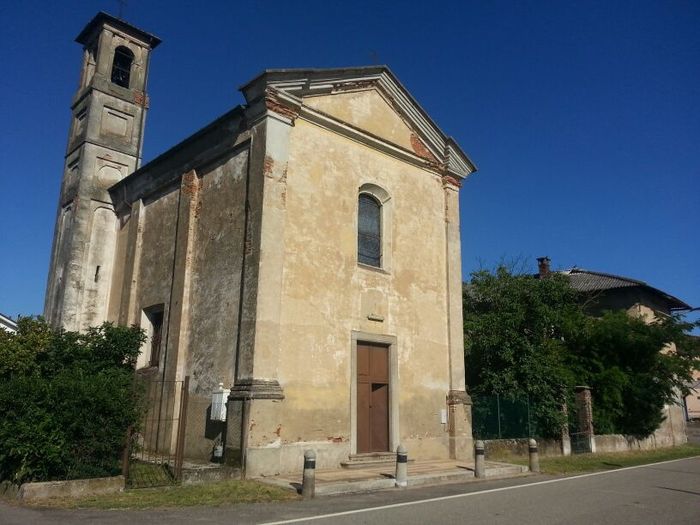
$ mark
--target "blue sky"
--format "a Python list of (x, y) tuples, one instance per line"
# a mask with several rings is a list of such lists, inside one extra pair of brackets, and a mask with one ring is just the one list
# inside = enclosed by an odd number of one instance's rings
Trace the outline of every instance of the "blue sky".
[[(148, 161), (243, 100), (236, 88), (267, 67), (332, 67), (386, 63), (444, 131), (460, 143), (480, 169), (464, 185), (461, 195), (463, 267), (466, 276), (473, 270), (516, 258), (529, 262), (534, 273), (536, 256), (549, 255), (555, 268), (580, 267), (637, 278), (700, 307), (700, 5), (699, 1), (631, 2), (392, 2), (268, 1), (176, 2), (127, 0), (123, 18), (164, 39), (153, 55), (149, 83), (151, 107), (147, 122), (144, 157)], [(72, 40), (99, 9), (117, 15), (119, 1), (68, 1), (56, 2), (3, 2), (0, 11), (4, 73), (0, 79), (0, 164), (0, 311), (11, 316), (41, 313), (58, 195), (70, 118), (69, 104), (78, 82), (82, 49)]]

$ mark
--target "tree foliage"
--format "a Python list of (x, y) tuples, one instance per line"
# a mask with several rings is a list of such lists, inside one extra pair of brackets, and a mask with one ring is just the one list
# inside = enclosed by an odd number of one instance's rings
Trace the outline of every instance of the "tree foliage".
[(20, 318), (16, 334), (0, 332), (0, 478), (17, 482), (103, 476), (117, 473), (127, 427), (138, 422), (140, 411), (139, 396), (134, 383), (134, 367), (144, 336), (140, 329), (120, 327), (107, 323), (83, 333), (54, 330), (41, 319)]
[(556, 436), (565, 422), (562, 407), (565, 402), (571, 406), (574, 385), (586, 384), (592, 388), (594, 408), (594, 426), (601, 433), (615, 432), (640, 436), (650, 435), (663, 420), (663, 405), (677, 401), (677, 391), (684, 389), (692, 369), (698, 365), (698, 349), (688, 334), (694, 325), (673, 317), (649, 325), (622, 312), (608, 312), (597, 318), (586, 315), (581, 297), (569, 285), (565, 276), (553, 273), (547, 279), (536, 279), (529, 275), (515, 275), (502, 266), (493, 271), (474, 272), (470, 284), (465, 284), (463, 296), (465, 351), (468, 388), (475, 397), (496, 394), (507, 399), (529, 398), (538, 433), (544, 436)]
[(571, 368), (579, 383), (592, 387), (594, 418), (594, 425), (598, 433), (622, 433), (642, 437), (648, 436), (655, 431), (664, 420), (664, 405), (678, 403), (680, 394), (686, 395), (693, 370), (700, 364), (696, 342), (688, 335), (694, 325), (674, 316), (663, 318), (651, 324), (645, 323), (643, 319), (629, 316), (625, 311), (610, 311), (597, 318), (587, 317), (582, 329), (573, 334), (567, 345), (570, 351)]
[(504, 267), (500, 267), (494, 272), (480, 271), (473, 274), (471, 283), (464, 288), (464, 324), (467, 382), (471, 393), (476, 397), (494, 394), (506, 399), (529, 398), (538, 431), (545, 435), (556, 435), (565, 423), (562, 407), (573, 379), (567, 364), (567, 348), (563, 341), (566, 331), (583, 317), (575, 294), (561, 276), (539, 281), (524, 275), (513, 275)]

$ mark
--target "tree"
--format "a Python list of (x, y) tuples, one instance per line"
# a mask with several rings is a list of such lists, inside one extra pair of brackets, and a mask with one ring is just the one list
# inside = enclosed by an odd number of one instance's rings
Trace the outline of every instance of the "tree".
[(697, 342), (688, 334), (696, 324), (683, 321), (682, 317), (670, 316), (649, 324), (640, 318), (628, 316), (624, 311), (610, 311), (597, 318), (587, 317), (582, 330), (566, 342), (570, 352), (571, 369), (578, 381), (592, 388), (594, 419), (594, 427), (598, 433), (621, 433), (644, 438), (655, 431), (664, 419), (664, 405), (678, 403), (680, 395), (687, 395), (693, 369), (700, 367)]
[(700, 367), (698, 344), (688, 333), (700, 323), (689, 323), (673, 315), (650, 325), (623, 312), (606, 312), (601, 318), (585, 315), (583, 297), (570, 287), (565, 276), (553, 273), (545, 279), (536, 279), (529, 275), (515, 275), (502, 266), (493, 271), (474, 272), (470, 283), (465, 285), (463, 293), (465, 352), (468, 388), (475, 397), (494, 394), (513, 399), (528, 395), (540, 435), (556, 436), (563, 423), (562, 403), (570, 402), (574, 385), (586, 384), (592, 388), (595, 428), (602, 433), (622, 433), (641, 437), (650, 435), (663, 420), (663, 405), (678, 401), (678, 393), (685, 393), (693, 369)]
[(493, 272), (483, 270), (472, 274), (472, 282), (464, 286), (463, 301), (465, 348), (467, 382), (470, 392), (476, 397), (495, 394), (507, 399), (529, 398), (539, 433), (549, 436), (557, 435), (566, 421), (562, 407), (574, 381), (568, 364), (568, 351), (564, 341), (570, 329), (578, 325), (584, 317), (576, 294), (568, 285), (564, 277), (556, 274), (547, 279), (538, 280), (529, 275), (514, 275), (502, 265)]
[(134, 375), (134, 367), (144, 335), (141, 329), (120, 327), (107, 323), (83, 333), (54, 330), (41, 319), (20, 318), (16, 335), (0, 330), (0, 478), (17, 482), (103, 476), (117, 473), (127, 427), (140, 419), (141, 406)]

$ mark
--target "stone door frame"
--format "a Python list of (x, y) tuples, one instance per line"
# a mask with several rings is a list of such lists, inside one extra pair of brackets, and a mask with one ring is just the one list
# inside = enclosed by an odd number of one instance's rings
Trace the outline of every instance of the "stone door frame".
[(389, 398), (388, 403), (389, 445), (391, 452), (397, 449), (399, 442), (399, 385), (397, 340), (396, 336), (358, 331), (353, 330), (351, 334), (351, 357), (350, 418), (351, 427), (350, 438), (350, 455), (357, 455), (357, 419), (358, 415), (357, 396), (357, 347), (359, 343), (379, 344), (387, 347), (389, 372)]

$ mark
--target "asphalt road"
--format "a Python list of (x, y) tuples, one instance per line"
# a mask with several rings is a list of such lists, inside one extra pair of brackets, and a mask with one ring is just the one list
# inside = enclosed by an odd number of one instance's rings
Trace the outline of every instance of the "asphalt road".
[(700, 458), (693, 458), (567, 478), (542, 476), (404, 490), (395, 490), (361, 495), (320, 498), (310, 501), (260, 505), (245, 505), (215, 508), (194, 508), (152, 511), (64, 511), (22, 508), (0, 504), (0, 524), (79, 524), (88, 523), (111, 524), (246, 524), (250, 523), (377, 524), (516, 524), (656, 524), (700, 524)]

